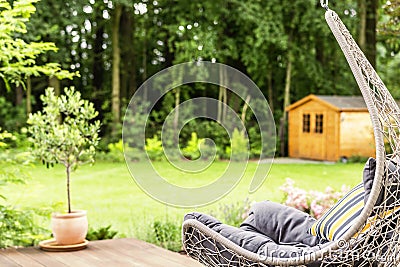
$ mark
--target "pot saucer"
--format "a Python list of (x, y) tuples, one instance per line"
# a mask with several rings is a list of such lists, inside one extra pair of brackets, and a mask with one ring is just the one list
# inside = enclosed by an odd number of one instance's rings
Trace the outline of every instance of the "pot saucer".
[(83, 242), (77, 244), (67, 245), (58, 245), (55, 240), (56, 239), (48, 239), (50, 240), (46, 240), (39, 242), (39, 247), (43, 250), (53, 252), (62, 252), (75, 251), (80, 250), (86, 248), (89, 242), (89, 241), (85, 239)]

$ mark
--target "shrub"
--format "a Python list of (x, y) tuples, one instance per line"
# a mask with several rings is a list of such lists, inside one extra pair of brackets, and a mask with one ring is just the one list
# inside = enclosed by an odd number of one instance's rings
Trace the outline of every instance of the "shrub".
[(111, 229), (111, 225), (109, 225), (105, 227), (101, 227), (97, 229), (94, 229), (90, 227), (87, 234), (86, 239), (90, 241), (99, 240), (112, 239), (119, 233), (116, 231)]
[(368, 157), (357, 155), (352, 155), (352, 156), (348, 158), (347, 162), (352, 163), (365, 163), (368, 159)]
[(279, 188), (284, 192), (285, 196), (282, 204), (293, 207), (297, 209), (305, 212), (318, 219), (323, 215), (325, 211), (335, 204), (338, 200), (346, 194), (350, 189), (346, 186), (342, 186), (341, 191), (336, 191), (330, 187), (326, 187), (325, 192), (313, 191), (315, 190), (308, 191), (298, 188), (294, 186), (295, 182), (289, 178), (287, 178), (285, 183)]
[(181, 150), (185, 158), (193, 160), (200, 158), (201, 154), (199, 149), (201, 145), (203, 145), (205, 140), (203, 139), (198, 139), (197, 134), (194, 132), (191, 133), (191, 138), (188, 142), (187, 146)]
[(31, 210), (20, 210), (8, 205), (6, 206), (0, 204), (0, 248), (4, 248), (12, 246), (31, 246), (36, 244), (38, 240), (42, 240), (50, 236), (50, 234), (47, 230), (36, 225), (34, 221), (35, 212)]
[[(214, 147), (210, 145), (208, 145), (208, 141), (212, 142), (209, 140), (205, 139), (205, 142), (203, 142), (199, 144), (199, 148), (201, 153), (201, 158), (205, 160), (209, 159), (209, 158), (213, 157), (217, 159), (219, 158), (218, 153), (218, 147)], [(214, 144), (215, 146), (215, 143)]]
[(175, 223), (168, 221), (163, 222), (161, 221), (156, 221), (151, 225), (152, 233), (149, 241), (169, 250), (176, 251), (180, 251), (182, 247), (181, 242), (181, 227), (180, 223)]
[(24, 102), (20, 105), (13, 106), (12, 103), (2, 96), (0, 96), (0, 127), (7, 130), (12, 132), (17, 131), (26, 124), (26, 114)]
[(226, 156), (232, 160), (235, 161), (244, 161), (248, 159), (249, 155), (248, 143), (248, 139), (245, 137), (244, 133), (235, 128), (233, 132), (231, 142), (231, 146), (226, 147)]
[(262, 151), (262, 148), (261, 135), (258, 130), (257, 127), (253, 127), (249, 128), (248, 132), (250, 144), (250, 157), (253, 158), (259, 157)]
[(107, 145), (107, 151), (102, 151), (97, 155), (97, 159), (109, 162), (114, 162), (119, 163), (124, 162), (123, 147), (122, 138), (119, 142), (115, 143), (111, 143)]
[(156, 161), (160, 161), (164, 159), (164, 154), (162, 145), (162, 141), (158, 139), (157, 135), (153, 135), (155, 136), (152, 138), (147, 138), (146, 141), (145, 149), (150, 159)]
[(251, 205), (250, 201), (247, 197), (244, 201), (239, 201), (234, 203), (226, 204), (221, 204), (219, 207), (217, 212), (208, 212), (211, 214), (215, 217), (219, 218), (223, 223), (234, 226), (238, 227), (247, 217), (248, 216)]
[[(39, 216), (49, 216), (49, 211), (42, 210), (28, 209), (22, 210), (7, 204), (0, 204), (0, 248), (3, 248), (11, 246), (28, 246), (36, 244), (38, 240), (44, 239), (50, 235), (47, 230), (38, 226), (35, 221), (35, 218)], [(7, 141), (14, 140), (13, 135), (7, 132), (0, 132), (0, 142), (3, 150), (0, 159), (0, 186), (4, 186), (10, 184), (24, 184), (29, 177), (28, 173), (23, 167), (29, 163), (29, 160), (22, 160), (22, 156), (18, 155), (13, 155), (7, 151), (8, 145)], [(0, 194), (0, 198), (5, 201), (7, 200), (6, 196)], [(15, 159), (19, 156), (19, 160)]]
[[(192, 131), (196, 132), (200, 138), (207, 138), (211, 139), (215, 143), (216, 149), (216, 153), (218, 158), (226, 158), (225, 147), (229, 145), (229, 137), (225, 128), (217, 122), (212, 120), (205, 120), (193, 125)], [(204, 144), (207, 145), (207, 142)]]

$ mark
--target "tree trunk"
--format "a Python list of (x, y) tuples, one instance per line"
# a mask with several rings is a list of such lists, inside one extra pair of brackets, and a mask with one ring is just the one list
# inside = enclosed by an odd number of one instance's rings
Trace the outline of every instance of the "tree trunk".
[(121, 4), (116, 4), (113, 16), (112, 37), (112, 97), (111, 102), (112, 102), (111, 106), (112, 116), (112, 136), (115, 138), (117, 135), (120, 122), (120, 53), (119, 36), (119, 32), (120, 20), (122, 8)]
[(270, 71), (269, 73), (268, 71), (267, 78), (268, 94), (268, 100), (270, 108), (272, 113), (274, 113), (274, 107), (273, 98), (273, 94), (272, 77), (272, 71)]
[(286, 107), (289, 106), (290, 102), (290, 94), (291, 80), (292, 64), (292, 60), (290, 50), (289, 52), (286, 73), (285, 83), (284, 96), (283, 110), (282, 117), (280, 123), (279, 133), (280, 143), (280, 155), (283, 156), (286, 154), (285, 151), (285, 132), (287, 117)]
[[(244, 101), (241, 117), (241, 119), (243, 123), (244, 126), (246, 122), (246, 112), (248, 108), (250, 100), (251, 100), (251, 96), (249, 95), (247, 95), (245, 102)], [(242, 132), (243, 136), (244, 135), (245, 127)]]
[(18, 106), (22, 104), (23, 98), (23, 87), (20, 85), (19, 84), (16, 88), (16, 92), (15, 105)]
[(60, 87), (60, 80), (56, 78), (58, 77), (52, 76), (49, 78), (49, 87), (55, 88), (54, 89), (54, 91), (56, 96), (60, 96), (61, 91), (60, 89), (61, 85)]
[(360, 46), (361, 50), (365, 52), (366, 50), (366, 19), (367, 15), (366, 14), (366, 0), (358, 0), (358, 4), (359, 24), (359, 32), (358, 45)]
[(367, 58), (370, 62), (375, 69), (376, 67), (376, 42), (377, 44), (376, 36), (377, 16), (377, 12), (378, 0), (366, 0), (366, 35), (365, 33), (366, 48), (365, 53)]
[(27, 80), (26, 89), (26, 112), (28, 116), (32, 111), (32, 106), (31, 102), (32, 90), (31, 78), (28, 76)]
[(68, 209), (68, 213), (71, 213), (71, 206), (70, 189), (70, 167), (71, 169), (70, 165), (67, 165), (66, 167), (67, 183), (67, 195)]
[(129, 75), (130, 79), (129, 81), (128, 96), (131, 97), (133, 96), (137, 89), (137, 85), (136, 68), (136, 57), (135, 50), (132, 49), (132, 56), (130, 59), (130, 66), (131, 66), (129, 70), (130, 70)]
[(227, 86), (227, 77), (226, 68), (225, 67), (223, 73), (223, 77), (222, 77), (224, 82), (223, 93), (223, 105), (224, 103), (222, 110), (222, 121), (225, 122), (226, 122), (227, 118), (228, 99), (228, 94), (226, 86)]
[[(147, 77), (147, 42), (146, 37), (145, 38), (142, 48), (142, 68), (143, 72), (142, 73), (142, 83), (144, 83), (146, 81)], [(144, 93), (143, 98), (145, 102), (147, 99), (147, 88), (145, 87), (146, 85), (144, 84), (143, 91)], [(146, 29), (143, 30), (146, 32)], [(144, 35), (146, 36), (146, 34)]]
[(174, 140), (175, 144), (179, 144), (179, 134), (178, 130), (179, 114), (180, 96), (180, 89), (179, 87), (175, 89), (175, 112), (173, 124), (174, 132)]
[(218, 107), (217, 113), (217, 117), (220, 122), (224, 122), (226, 120), (227, 108), (227, 90), (225, 86), (227, 85), (226, 80), (225, 80), (227, 75), (226, 73), (226, 69), (221, 66), (219, 69), (219, 84), (220, 82), (219, 88)]
[(124, 6), (121, 16), (121, 29), (120, 33), (121, 39), (121, 58), (126, 59), (121, 62), (121, 99), (128, 99), (136, 90), (136, 63), (135, 58), (136, 58), (134, 46), (134, 13), (131, 6)]
[[(103, 51), (104, 51), (103, 47), (104, 41), (104, 23), (100, 23), (103, 19), (102, 16), (102, 12), (98, 6), (94, 5), (96, 9), (94, 11), (95, 16), (95, 20), (98, 22), (95, 27), (95, 37), (93, 41), (93, 64), (92, 68), (93, 76), (93, 80), (94, 94), (97, 95), (98, 91), (102, 89), (103, 85)], [(102, 106), (99, 102), (96, 106)]]
[(220, 66), (219, 71), (219, 84), (220, 82), (219, 89), (218, 101), (217, 114), (217, 120), (220, 122), (222, 122), (222, 111), (223, 93), (223, 86), (220, 84), (223, 84), (223, 75), (222, 66)]

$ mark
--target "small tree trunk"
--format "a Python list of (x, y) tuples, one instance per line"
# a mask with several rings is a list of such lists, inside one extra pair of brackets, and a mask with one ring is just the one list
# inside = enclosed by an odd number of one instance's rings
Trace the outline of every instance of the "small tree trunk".
[[(247, 95), (245, 102), (244, 101), (241, 117), (241, 119), (243, 123), (244, 126), (246, 122), (246, 112), (248, 108), (251, 97), (250, 95)], [(244, 135), (245, 127), (242, 132), (243, 136)]]
[(50, 87), (54, 88), (54, 92), (56, 96), (60, 96), (60, 86), (61, 88), (60, 84), (60, 80), (56, 78), (58, 77), (52, 76), (49, 79), (49, 87)]
[(274, 113), (274, 107), (273, 98), (273, 94), (272, 77), (272, 71), (270, 71), (267, 76), (268, 92), (268, 100), (270, 108), (272, 113)]
[(365, 52), (366, 46), (366, 16), (367, 18), (366, 9), (366, 0), (358, 0), (357, 3), (358, 1), (359, 25), (359, 32), (358, 45), (360, 46), (361, 50)]
[(291, 57), (290, 52), (289, 52), (287, 65), (285, 83), (284, 100), (282, 117), (280, 123), (279, 133), (280, 143), (280, 155), (283, 156), (285, 155), (285, 127), (287, 119), (287, 115), (286, 108), (290, 103), (290, 95), (291, 79), (292, 61)]
[(66, 166), (67, 182), (67, 192), (68, 208), (68, 213), (71, 213), (71, 207), (70, 190), (70, 170), (71, 166), (69, 165)]
[(16, 92), (15, 105), (18, 106), (22, 104), (23, 98), (23, 87), (20, 85), (19, 84), (16, 88)]
[(226, 68), (223, 68), (223, 77), (224, 85), (225, 85), (223, 89), (223, 104), (224, 102), (223, 110), (222, 119), (225, 123), (227, 119), (228, 99), (228, 90), (226, 86), (228, 85), (228, 81), (227, 72)]
[[(143, 71), (142, 76), (142, 83), (144, 83), (146, 81), (147, 77), (147, 42), (146, 36), (142, 47), (142, 67)], [(143, 100), (144, 102), (147, 101), (148, 96), (147, 95), (147, 87), (145, 83), (143, 86)], [(144, 30), (145, 32), (145, 36), (147, 35), (146, 28)]]
[(32, 86), (30, 77), (28, 76), (27, 80), (26, 93), (26, 112), (28, 116), (32, 111), (31, 97), (32, 93)]
[(180, 95), (180, 89), (179, 87), (174, 90), (176, 90), (175, 95), (175, 113), (173, 125), (174, 131), (174, 140), (175, 144), (178, 144), (179, 142), (178, 123), (179, 121), (179, 113)]
[(228, 98), (228, 94), (227, 89), (225, 86), (223, 89), (223, 102), (224, 106), (223, 104), (222, 115), (222, 120), (224, 123), (227, 119), (227, 114)]
[(367, 0), (366, 3), (366, 30), (365, 35), (366, 47), (365, 53), (367, 58), (373, 67), (376, 68), (376, 45), (377, 41), (376, 36), (377, 16), (378, 0)]
[(222, 65), (219, 69), (219, 84), (220, 82), (219, 89), (218, 103), (217, 116), (217, 120), (221, 122), (222, 122), (223, 118), (222, 114), (223, 112), (222, 110), (223, 108), (222, 104), (223, 100), (223, 93), (224, 87), (222, 86), (223, 82), (223, 76)]
[(120, 19), (122, 10), (122, 6), (120, 4), (116, 4), (114, 13), (114, 17), (112, 33), (112, 82), (112, 115), (113, 119), (112, 134), (113, 138), (117, 136), (118, 125), (120, 124), (120, 56), (119, 35), (119, 31)]
[[(92, 68), (93, 80), (94, 94), (98, 94), (103, 88), (104, 74), (103, 63), (104, 65), (103, 53), (104, 49), (102, 47), (104, 41), (105, 23), (97, 23), (97, 26), (92, 26), (95, 33), (95, 37), (93, 41), (93, 61)], [(103, 21), (102, 12), (102, 5), (97, 5), (97, 4), (92, 6), (95, 8), (93, 12), (94, 16), (94, 21)], [(100, 101), (97, 100), (96, 106), (101, 106)]]

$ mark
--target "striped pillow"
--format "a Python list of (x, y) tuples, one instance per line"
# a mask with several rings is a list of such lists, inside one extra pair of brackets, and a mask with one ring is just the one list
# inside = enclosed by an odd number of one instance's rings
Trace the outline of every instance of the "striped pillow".
[(337, 240), (349, 229), (353, 222), (355, 218), (359, 216), (364, 206), (364, 194), (365, 194), (363, 182), (355, 187), (342, 198), (319, 219), (311, 226), (310, 231), (311, 235), (317, 236), (323, 239), (332, 241)]

